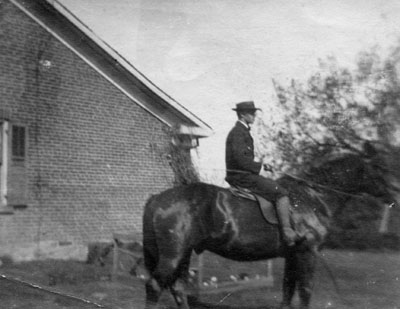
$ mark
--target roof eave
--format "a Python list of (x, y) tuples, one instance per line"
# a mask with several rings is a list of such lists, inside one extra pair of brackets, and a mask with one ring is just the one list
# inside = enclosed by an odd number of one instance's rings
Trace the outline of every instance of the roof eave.
[(160, 120), (171, 127), (182, 127), (182, 134), (189, 134), (198, 137), (203, 137), (210, 136), (213, 132), (210, 126), (197, 117), (169, 96), (150, 81), (130, 63), (94, 33), (75, 16), (56, 0), (37, 0), (35, 1), (9, 0), (36, 21), (44, 28), (62, 42), (93, 68), (102, 75), (124, 93), (137, 104), (141, 106)]

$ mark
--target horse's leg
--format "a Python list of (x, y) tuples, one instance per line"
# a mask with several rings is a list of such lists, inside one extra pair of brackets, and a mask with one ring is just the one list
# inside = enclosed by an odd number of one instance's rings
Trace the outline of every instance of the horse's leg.
[(189, 307), (185, 290), (188, 280), (188, 272), (190, 264), (191, 250), (185, 254), (180, 263), (177, 269), (177, 280), (174, 285), (170, 289), (171, 293), (173, 296), (177, 304), (179, 309), (189, 309)]
[(146, 282), (145, 286), (146, 300), (145, 305), (145, 309), (150, 309), (157, 308), (157, 304), (163, 290), (153, 276), (155, 270), (156, 270), (158, 262), (157, 247), (152, 242), (148, 242), (148, 238), (147, 241), (144, 245), (143, 252), (144, 257), (144, 261), (146, 269), (149, 273), (149, 278)]
[(313, 287), (313, 283), (314, 275), (316, 264), (316, 258), (315, 253), (312, 248), (310, 248), (303, 251), (297, 253), (297, 266), (298, 282), (298, 286), (300, 302), (300, 309), (308, 309), (310, 304), (311, 296)]
[(285, 258), (285, 263), (283, 283), (283, 298), (281, 308), (284, 309), (290, 308), (292, 299), (294, 295), (296, 284), (297, 279), (296, 272), (297, 270), (296, 255), (294, 251), (290, 250), (287, 254)]
[(157, 308), (158, 301), (161, 295), (163, 289), (161, 288), (155, 279), (151, 277), (146, 283), (145, 286), (146, 298), (145, 309), (153, 309)]

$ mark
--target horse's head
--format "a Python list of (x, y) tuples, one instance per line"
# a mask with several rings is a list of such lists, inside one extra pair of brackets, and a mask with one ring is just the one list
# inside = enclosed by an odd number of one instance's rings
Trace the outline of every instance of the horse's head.
[(383, 161), (378, 161), (374, 159), (367, 159), (359, 155), (352, 154), (348, 154), (343, 156), (326, 161), (318, 166), (313, 167), (307, 174), (309, 179), (318, 184), (351, 194), (359, 194), (366, 193), (376, 198), (379, 198), (388, 203), (393, 202), (393, 197), (389, 189), (390, 184), (385, 171), (385, 165)]

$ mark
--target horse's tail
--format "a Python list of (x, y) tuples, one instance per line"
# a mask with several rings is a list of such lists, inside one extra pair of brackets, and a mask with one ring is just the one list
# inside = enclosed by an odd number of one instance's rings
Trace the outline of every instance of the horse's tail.
[(143, 251), (145, 267), (151, 278), (155, 279), (160, 287), (165, 288), (171, 286), (176, 279), (176, 275), (168, 258), (166, 258), (163, 254), (165, 247), (163, 251), (163, 246), (160, 247), (160, 240), (162, 237), (162, 228), (160, 231), (155, 218), (158, 207), (160, 205), (159, 194), (154, 196), (150, 197), (145, 206), (143, 218)]
[(151, 206), (155, 196), (151, 196), (148, 200), (145, 206), (144, 210), (142, 226), (143, 228), (143, 245), (144, 263), (146, 268), (150, 275), (152, 275), (158, 263), (159, 257), (158, 247), (157, 242), (157, 238), (155, 230), (153, 216), (154, 218), (154, 208)]
[(323, 266), (332, 282), (334, 287), (335, 291), (340, 298), (340, 299), (343, 303), (344, 304), (350, 307), (354, 307), (354, 306), (353, 302), (347, 299), (344, 295), (340, 288), (339, 284), (336, 278), (334, 273), (327, 262), (322, 254), (316, 250), (312, 251), (317, 260), (319, 260)]

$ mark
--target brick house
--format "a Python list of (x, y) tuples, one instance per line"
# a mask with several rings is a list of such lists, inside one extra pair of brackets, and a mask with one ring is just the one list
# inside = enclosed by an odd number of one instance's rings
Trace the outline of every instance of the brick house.
[(210, 135), (211, 129), (203, 122), (155, 86), (131, 65), (62, 7), (52, 1), (0, 0), (0, 86), (1, 164), (0, 173), (1, 223), (0, 244), (17, 244), (36, 243), (44, 241), (86, 242), (110, 239), (112, 232), (140, 231), (143, 205), (148, 197), (172, 185), (174, 175), (165, 152), (172, 138), (168, 132), (171, 127), (177, 128), (184, 145), (196, 145), (198, 138)]

